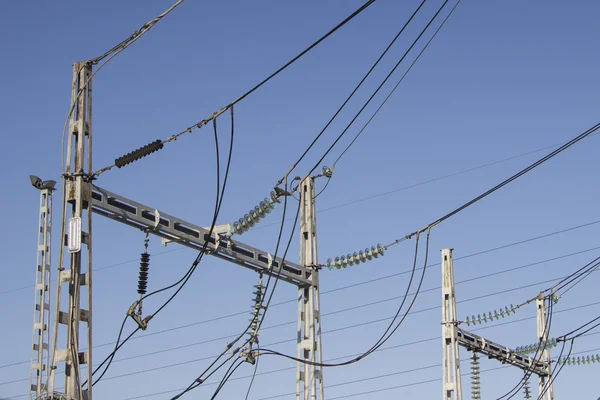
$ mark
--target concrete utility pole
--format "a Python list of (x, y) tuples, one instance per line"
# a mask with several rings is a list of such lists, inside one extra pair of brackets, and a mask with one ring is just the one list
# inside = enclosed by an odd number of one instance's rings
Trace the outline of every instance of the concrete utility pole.
[[(61, 241), (53, 331), (53, 345), (51, 349), (51, 370), (49, 371), (48, 398), (53, 399), (57, 363), (65, 363), (65, 375), (64, 396), (70, 400), (92, 400), (91, 376), (92, 322), (92, 281), (91, 196), (88, 176), (92, 166), (92, 108), (91, 65), (86, 62), (74, 63), (71, 102), (73, 107), (70, 119), (63, 182), (65, 189), (63, 193), (63, 204), (64, 218), (61, 222)], [(88, 365), (87, 372), (84, 377), (81, 367), (84, 363)], [(66, 290), (67, 306), (60, 304)], [(59, 325), (66, 326), (66, 335), (62, 336)], [(81, 388), (84, 380), (88, 382), (87, 389)], [(86, 351), (80, 351), (80, 345), (85, 347)], [(63, 254), (66, 246), (69, 255)]]
[(299, 185), (301, 206), (300, 221), (300, 264), (311, 271), (308, 277), (311, 284), (298, 288), (298, 320), (297, 343), (297, 358), (304, 360), (305, 362), (297, 361), (296, 378), (296, 399), (300, 400), (302, 390), (304, 400), (324, 399), (324, 394), (322, 370), (314, 365), (322, 363), (319, 284), (318, 275), (319, 269), (318, 262), (315, 202), (314, 177), (306, 177)]
[[(538, 343), (542, 343), (543, 344), (548, 343), (548, 329), (546, 329), (547, 323), (546, 325), (547, 320), (545, 298), (540, 294), (536, 300), (537, 334)], [(549, 349), (548, 349), (546, 345), (540, 359), (548, 364), (548, 376), (539, 376), (539, 393), (545, 393), (541, 400), (554, 400), (554, 396), (551, 375), (551, 358)]]
[(462, 385), (461, 380), (459, 348), (457, 334), (456, 301), (455, 297), (454, 276), (452, 254), (452, 249), (442, 249), (442, 338), (443, 350), (442, 354), (443, 380), (443, 400), (462, 400)]
[(31, 176), (31, 182), (33, 186), (40, 190), (40, 201), (38, 235), (36, 274), (36, 280), (34, 292), (34, 312), (30, 377), (30, 397), (37, 399), (41, 398), (46, 388), (49, 360), (50, 298), (50, 292), (49, 288), (51, 277), (51, 238), (52, 216), (52, 195), (56, 181), (42, 181), (39, 177)]
[[(458, 351), (459, 345), (474, 353), (481, 353), (504, 364), (512, 365), (523, 370), (528, 374), (536, 374), (540, 379), (540, 394), (542, 393), (547, 383), (551, 381), (551, 366), (549, 350), (545, 349), (543, 357), (529, 357), (521, 354), (517, 351), (467, 331), (458, 327), (454, 286), (454, 275), (452, 261), (452, 249), (442, 249), (442, 305), (443, 373), (443, 400), (451, 400), (453, 392), (456, 400), (462, 400), (462, 393), (460, 375), (460, 362)], [(544, 301), (541, 296), (538, 300), (538, 342), (548, 343), (547, 338)], [(480, 396), (480, 384), (478, 375), (475, 380), (476, 386), (472, 391), (475, 397)], [(544, 400), (553, 400), (551, 384)], [(484, 314), (484, 320), (494, 318), (490, 312), (489, 317)], [(500, 315), (496, 314), (496, 319)]]
[[(269, 275), (298, 287), (298, 331), (297, 352), (299, 360), (297, 370), (297, 400), (303, 392), (305, 400), (324, 400), (322, 371), (315, 364), (322, 364), (322, 356), (317, 248), (314, 177), (304, 177), (299, 187), (301, 200), (300, 245), (300, 264), (295, 264), (240, 242), (228, 235), (222, 235), (227, 229), (217, 229), (210, 234), (209, 229), (198, 226), (101, 188), (92, 185), (92, 113), (91, 62), (77, 62), (73, 67), (72, 102), (67, 147), (64, 163), (62, 209), (63, 213), (55, 308), (52, 318), (53, 324), (52, 343), (48, 343), (49, 308), (50, 304), (48, 287), (50, 271), (49, 244), (51, 228), (50, 218), (51, 190), (43, 186), (48, 183), (32, 176), (32, 184), (42, 191), (42, 203), (40, 210), (39, 258), (36, 277), (36, 296), (33, 327), (34, 337), (31, 371), (31, 397), (36, 400), (92, 400), (92, 212), (162, 238), (165, 243), (174, 242), (196, 250), (206, 249), (206, 253), (263, 274)], [(55, 389), (55, 378), (58, 363), (64, 363), (65, 380), (64, 387)], [(145, 330), (148, 325), (132, 314), (132, 318)], [(136, 152), (156, 146), (154, 142)], [(84, 365), (88, 365), (86, 375), (81, 372)], [(50, 362), (43, 363), (43, 359), (49, 356)], [(290, 195), (280, 193), (272, 196)]]

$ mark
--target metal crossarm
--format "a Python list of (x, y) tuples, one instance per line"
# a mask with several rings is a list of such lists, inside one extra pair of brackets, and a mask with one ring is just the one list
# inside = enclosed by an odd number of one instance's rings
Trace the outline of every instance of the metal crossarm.
[(540, 376), (548, 376), (548, 363), (541, 361), (537, 361), (530, 357), (519, 355), (514, 350), (462, 329), (458, 328), (457, 333), (458, 340), (460, 345), (472, 351), (476, 351), (486, 355), (492, 359), (496, 359), (503, 363), (508, 363), (524, 370), (529, 370)]
[[(222, 238), (215, 234), (210, 235), (208, 230), (155, 209), (96, 186), (91, 185), (92, 212), (142, 230), (148, 230), (153, 234), (199, 251), (206, 245), (209, 254), (259, 272), (275, 276), (279, 275), (280, 280), (300, 286), (308, 286), (312, 285), (311, 275), (314, 271), (303, 266), (287, 261), (283, 262), (281, 258), (274, 258), (266, 252), (228, 238)], [(268, 268), (272, 262), (272, 269)]]

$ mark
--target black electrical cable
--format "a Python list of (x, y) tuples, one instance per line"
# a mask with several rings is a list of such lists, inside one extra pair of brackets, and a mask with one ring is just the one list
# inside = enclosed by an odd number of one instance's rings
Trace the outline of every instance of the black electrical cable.
[[(553, 383), (555, 379), (560, 373), (564, 367), (564, 363), (559, 367), (560, 362), (559, 362), (565, 350), (566, 342), (563, 343), (559, 356), (555, 365), (551, 372), (551, 377), (547, 383), (545, 384), (544, 388), (536, 400), (541, 400), (544, 396), (550, 387)], [(570, 356), (573, 348), (573, 338), (570, 344), (569, 354), (568, 352), (567, 358)], [(558, 367), (558, 372), (557, 370)]]
[[(216, 156), (216, 197), (214, 214), (208, 234), (209, 238), (212, 234), (220, 209), (224, 195), (232, 156), (234, 137), (234, 120), (233, 107), (230, 107), (231, 119), (231, 133), (229, 151), (225, 175), (222, 188), (220, 181), (220, 161), (218, 139), (218, 133), (216, 119), (213, 122), (215, 144)], [(208, 243), (207, 237), (203, 247), (187, 272), (180, 280), (164, 288), (155, 291), (143, 296), (140, 301), (159, 293), (174, 287), (180, 284), (179, 288), (149, 317), (152, 318), (165, 308), (182, 289), (189, 280), (193, 273), (205, 254)], [(139, 325), (122, 343), (118, 343), (113, 352), (93, 371), (92, 376), (95, 375), (101, 366), (108, 361), (109, 366), (116, 353), (134, 334), (140, 330)], [(108, 365), (102, 374), (102, 377), (108, 371)], [(100, 378), (91, 384), (92, 386), (99, 382)], [(218, 236), (217, 241), (214, 245), (218, 245)], [(120, 331), (119, 337), (122, 335)]]
[(366, 108), (381, 89), (386, 84), (389, 79), (404, 60), (408, 54), (414, 47), (431, 25), (445, 7), (449, 0), (445, 0), (444, 2), (410, 46), (384, 79), (344, 129), (330, 146), (319, 160), (309, 172), (307, 175), (310, 175), (322, 162), (335, 146), (342, 138)]
[(564, 335), (563, 335), (559, 338), (561, 341), (565, 341), (571, 339), (575, 339), (583, 335), (599, 326), (600, 326), (600, 323), (595, 324), (595, 325), (583, 332), (579, 333), (571, 338), (567, 337), (569, 336), (580, 330), (593, 323), (599, 320), (600, 316), (599, 316), (576, 329)]
[[(365, 10), (377, 0), (369, 0), (329, 31), (298, 54), (285, 64), (256, 85), (223, 108), (213, 113), (211, 116), (200, 121), (180, 132), (162, 141), (163, 144), (169, 142), (174, 141), (181, 136), (205, 125), (219, 116), (226, 110), (244, 99), (265, 84), (318, 45)], [(112, 169), (116, 165), (112, 164), (93, 173), (96, 177), (103, 173)], [(73, 105), (66, 122), (65, 120), (64, 132), (66, 132), (66, 127), (72, 111)], [(63, 133), (63, 153), (64, 151), (64, 137), (65, 133)]]
[[(156, 354), (166, 351), (170, 351), (183, 347), (176, 347), (178, 348), (173, 348), (160, 351), (151, 353), (147, 353), (140, 355), (128, 358), (117, 360), (117, 362), (134, 358), (138, 358), (142, 356)], [(505, 291), (501, 291), (503, 292), (500, 292), (489, 294), (484, 295), (483, 297), (486, 297), (494, 295), (494, 294), (505, 293)], [(215, 357), (213, 356), (209, 357), (197, 360), (192, 360), (195, 361), (199, 361)], [(549, 281), (546, 281), (542, 282), (537, 282), (533, 285), (536, 285), (548, 282)], [(516, 289), (520, 289), (532, 286), (532, 285), (527, 285)], [(354, 308), (343, 310), (339, 310), (342, 311), (348, 311), (352, 309), (355, 309), (357, 307), (352, 307)], [(490, 275), (485, 275), (481, 277), (487, 277), (495, 275), (493, 274), (488, 274)], [(536, 263), (532, 264), (528, 264), (524, 266), (522, 267), (527, 267), (526, 266), (538, 264), (539, 263)], [(477, 298), (469, 299), (467, 300), (475, 300), (482, 297), (476, 297)], [(423, 311), (432, 310), (430, 309), (425, 309), (418, 312)], [(201, 343), (193, 343), (189, 345), (195, 345)], [(397, 298), (391, 298), (389, 299), (385, 299), (388, 300), (392, 300)], [(547, 260), (545, 261), (550, 261), (555, 259), (549, 259), (551, 260)], [(364, 324), (358, 324), (360, 325), (356, 325), (356, 326), (360, 326)], [(104, 364), (105, 360), (100, 366), (100, 367)], [(225, 339), (226, 337), (222, 338), (217, 338), (220, 339)], [(375, 321), (371, 321), (374, 322), (378, 322), (379, 320)], [(459, 258), (454, 259), (458, 261)], [(558, 279), (563, 279), (564, 281), (564, 278), (560, 278)], [(121, 346), (122, 345), (117, 346), (120, 348)], [(120, 375), (116, 377), (119, 377), (123, 375)], [(596, 304), (597, 303), (593, 303), (592, 305)], [(22, 381), (29, 379), (27, 378)], [(465, 257), (460, 257), (463, 258), (467, 258)], [(463, 283), (461, 282), (456, 282), (459, 283)], [(574, 253), (572, 254), (576, 254), (578, 253)], [(276, 344), (278, 343), (274, 343), (272, 344)], [(177, 365), (179, 364), (175, 364), (173, 365)], [(148, 372), (150, 371), (152, 370), (148, 370)], [(140, 372), (144, 372), (146, 371), (142, 371)], [(593, 323), (594, 321), (590, 322)], [(376, 303), (371, 303), (374, 304)], [(569, 310), (564, 310), (567, 311)], [(338, 312), (340, 311), (335, 311)], [(517, 322), (519, 321), (514, 321)], [(185, 347), (187, 346), (182, 346)], [(5, 367), (7, 366), (2, 366)], [(112, 376), (111, 379), (113, 378)]]
[[(393, 329), (391, 329), (400, 313), (406, 299), (408, 297), (411, 285), (407, 285), (407, 289), (402, 302), (395, 315), (384, 333), (370, 349), (353, 359), (338, 363), (318, 363), (301, 359), (278, 352), (270, 349), (262, 348), (257, 349), (261, 355), (276, 355), (309, 365), (324, 367), (335, 367), (348, 365), (357, 362), (371, 354), (381, 347), (396, 332), (410, 312), (417, 299), (420, 289), (424, 280), (426, 269), (428, 256), (430, 231), (427, 232), (426, 247), (426, 252), (424, 265), (419, 284), (411, 302), (407, 310)], [(413, 266), (413, 271), (416, 270), (416, 263), (418, 252), (418, 239), (417, 241), (415, 251), (415, 260)]]
[[(204, 380), (202, 378), (218, 361), (222, 357), (228, 352), (231, 348), (236, 343), (248, 332), (255, 320), (256, 316), (254, 316), (244, 331), (240, 334), (231, 342), (227, 346), (199, 376), (181, 393), (175, 398), (177, 398), (199, 386)], [(287, 194), (284, 198), (284, 203), (281, 224), (274, 255), (274, 259), (276, 260), (280, 245), (284, 227), (287, 208)], [(274, 285), (268, 300), (267, 304), (263, 306), (264, 296), (261, 299), (261, 305), (263, 309), (263, 314), (257, 329), (258, 330), (262, 324), (274, 293), (280, 274), (277, 273)], [(295, 230), (300, 208), (300, 203), (299, 203), (294, 224), (279, 268), (283, 268), (285, 261)], [(268, 290), (271, 281), (272, 275), (270, 272), (265, 287), (265, 295)], [(247, 339), (242, 345), (237, 347), (234, 351), (234, 354), (249, 343), (250, 339)], [(224, 365), (224, 362), (211, 373), (211, 375)], [(287, 180), (285, 186), (285, 191), (288, 191)], [(268, 270), (271, 272), (273, 268), (273, 263)]]
[[(426, 227), (421, 229), (420, 231), (423, 231), (436, 225), (446, 220), (498, 190), (550, 159), (582, 140), (596, 131), (600, 128), (600, 122), (577, 136), (557, 149), (530, 165), (497, 185), (471, 200), (457, 208), (435, 221), (431, 223)], [(416, 231), (406, 236), (406, 238), (410, 238), (415, 235), (418, 231)]]
[(434, 33), (424, 46), (408, 68), (383, 101), (355, 136), (353, 139), (341, 153), (334, 162), (331, 168), (333, 169), (339, 161), (352, 146), (371, 122), (377, 115), (382, 108), (387, 102), (405, 78), (436, 36), (454, 12), (461, 0), (458, 0), (448, 14)]
[(587, 264), (568, 276), (568, 277), (562, 280), (558, 283), (552, 289), (557, 292), (561, 290), (570, 284), (574, 281), (585, 275), (590, 273), (596, 268), (600, 265), (600, 256), (599, 256)]
[[(127, 320), (128, 316), (126, 315), (122, 323), (118, 334), (116, 343), (113, 352), (109, 355), (108, 362), (104, 370), (97, 380), (91, 384), (93, 386), (104, 377), (109, 368), (120, 345), (120, 340)], [(92, 373), (92, 377), (96, 371), (104, 364), (104, 360), (103, 363)], [(83, 383), (82, 387), (86, 385), (88, 381), (87, 380)]]
[[(501, 273), (509, 271), (516, 270), (533, 265), (536, 265), (545, 262), (556, 260), (564, 257), (565, 256), (554, 258), (531, 264), (527, 264), (523, 266), (511, 269), (512, 270), (502, 271)], [(178, 347), (151, 353), (146, 353), (140, 356), (155, 354), (166, 351), (170, 351), (178, 349), (183, 347)], [(340, 312), (353, 310), (364, 305), (359, 306), (350, 308), (336, 311), (329, 314)], [(476, 278), (475, 279), (479, 279), (494, 276), (498, 274), (498, 273), (484, 275)], [(506, 293), (503, 291), (485, 295), (482, 297), (487, 297), (493, 295), (501, 293)], [(555, 279), (548, 280), (550, 281), (537, 282), (533, 285), (536, 285), (549, 282)], [(395, 300), (400, 297), (392, 297), (394, 298), (384, 299), (383, 301)], [(121, 361), (129, 359), (141, 357), (139, 356), (135, 356), (129, 358), (118, 360), (116, 361)], [(474, 279), (470, 279), (469, 280), (457, 282), (458, 284), (474, 280)], [(532, 285), (527, 285), (516, 289), (521, 289), (532, 286)], [(369, 305), (381, 303), (380, 301), (373, 303), (368, 303), (365, 305)], [(429, 289), (426, 291), (432, 290), (439, 289), (439, 287)], [(194, 343), (190, 345), (201, 344), (199, 343)], [(467, 300), (473, 300), (481, 297), (475, 297), (477, 298)], [(227, 337), (222, 337), (220, 339), (224, 339)], [(104, 364), (105, 360), (100, 366), (100, 367)], [(573, 253), (570, 255), (577, 254), (579, 253)], [(458, 258), (454, 260), (458, 260)]]
[(211, 400), (214, 400), (225, 385), (227, 382), (235, 372), (244, 362), (245, 361), (239, 361), (236, 366), (234, 362), (227, 371), (224, 376), (222, 380), (217, 388), (211, 398)]
[(260, 358), (261, 357), (257, 357), (256, 356), (254, 369), (251, 378), (251, 380), (246, 393), (245, 400), (248, 400), (251, 390), (257, 374), (258, 365)]
[(252, 93), (270, 80), (307, 53), (340, 28), (350, 21), (375, 2), (375, 0), (369, 0), (360, 7), (345, 19), (324, 35), (288, 62), (270, 75), (258, 84), (252, 88), (233, 102), (230, 105), (234, 105)]
[(284, 177), (279, 180), (278, 185), (282, 183), (304, 158), (324, 133), (339, 114), (345, 107), (362, 85), (393, 46), (404, 31), (420, 10), (427, 0), (423, 0), (402, 27), (368, 71), (362, 78), (356, 86), (329, 120), (301, 155), (284, 176)]
[[(537, 346), (531, 367), (526, 369), (524, 375), (514, 387), (505, 394), (496, 400), (501, 400), (509, 396), (510, 398), (520, 391), (524, 386), (526, 381), (530, 378), (533, 373), (532, 366), (540, 362), (546, 349), (548, 343), (545, 339), (544, 341), (539, 341)], [(547, 335), (550, 331), (552, 321), (553, 313), (553, 303), (550, 296), (549, 298), (548, 317), (545, 324), (543, 334), (542, 332), (542, 337), (547, 337)]]

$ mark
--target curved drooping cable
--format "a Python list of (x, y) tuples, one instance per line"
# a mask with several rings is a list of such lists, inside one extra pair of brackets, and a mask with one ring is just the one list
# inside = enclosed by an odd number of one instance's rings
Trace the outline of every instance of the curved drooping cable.
[[(240, 96), (224, 107), (216, 111), (210, 116), (163, 140), (159, 140), (161, 145), (175, 141), (180, 137), (202, 127), (217, 118), (229, 108), (235, 105), (241, 101), (268, 82), (280, 73), (298, 60), (322, 42), (365, 10), (377, 0), (368, 0), (356, 10), (321, 37), (306, 48), (281, 67)], [(92, 175), (96, 177), (110, 170), (117, 165), (114, 163), (110, 165), (95, 171)]]
[[(216, 120), (213, 121), (216, 157), (216, 194), (215, 207), (208, 236), (211, 236), (219, 214), (227, 183), (233, 151), (234, 135), (234, 114), (233, 107), (230, 108), (231, 122), (231, 131), (228, 157), (225, 174), (223, 181), (223, 185), (221, 188), (220, 175), (220, 161), (218, 139), (218, 133)], [(179, 285), (177, 289), (155, 312), (150, 315), (148, 320), (154, 317), (166, 307), (184, 287), (196, 269), (205, 254), (208, 244), (207, 240), (196, 258), (186, 273), (176, 282), (163, 288), (154, 291), (141, 297), (140, 301), (157, 294), (170, 289)], [(136, 333), (140, 330), (139, 325), (121, 344), (118, 340), (112, 353), (107, 356), (99, 366), (93, 371), (92, 376), (96, 374), (103, 365), (108, 362), (108, 364), (101, 376), (104, 376), (117, 351)], [(92, 385), (95, 385), (102, 378), (98, 378)], [(118, 337), (122, 335), (123, 324)]]

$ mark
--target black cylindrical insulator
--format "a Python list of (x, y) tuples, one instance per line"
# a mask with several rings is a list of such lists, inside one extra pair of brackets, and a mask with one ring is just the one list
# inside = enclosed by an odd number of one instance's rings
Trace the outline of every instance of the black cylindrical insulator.
[(141, 253), (138, 283), (138, 288), (137, 292), (141, 295), (145, 295), (146, 293), (148, 277), (149, 267), (150, 255), (147, 253)]
[(160, 139), (153, 142), (131, 152), (119, 158), (115, 159), (115, 166), (120, 168), (126, 165), (142, 158), (150, 154), (163, 148), (163, 143)]

